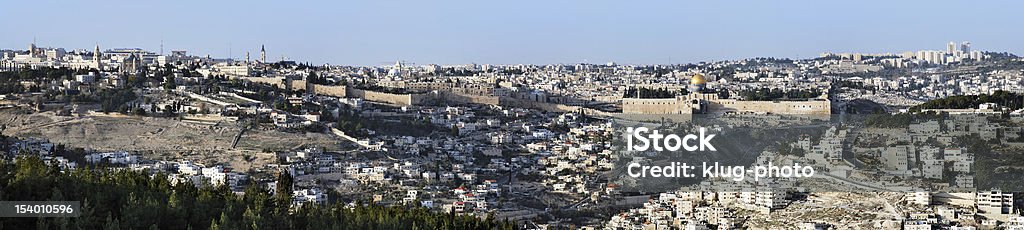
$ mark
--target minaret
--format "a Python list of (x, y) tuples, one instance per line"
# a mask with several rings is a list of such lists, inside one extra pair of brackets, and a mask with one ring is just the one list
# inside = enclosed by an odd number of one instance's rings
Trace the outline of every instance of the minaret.
[(265, 48), (262, 44), (261, 46), (260, 53), (260, 60), (262, 63), (266, 63), (266, 55)]
[(250, 55), (249, 51), (246, 51), (245, 58), (245, 62), (247, 65), (250, 61)]
[(29, 52), (32, 57), (35, 57), (36, 55), (36, 47), (35, 42), (34, 40), (32, 44), (31, 42), (29, 49)]

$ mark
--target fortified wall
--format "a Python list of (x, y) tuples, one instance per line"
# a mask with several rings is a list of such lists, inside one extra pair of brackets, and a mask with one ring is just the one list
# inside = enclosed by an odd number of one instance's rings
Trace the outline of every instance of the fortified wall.
[(748, 101), (732, 99), (719, 99), (716, 94), (702, 93), (693, 93), (688, 95), (678, 96), (671, 98), (638, 99), (634, 98), (622, 98), (622, 108), (624, 114), (692, 114), (696, 113), (715, 114), (720, 114), (733, 112), (738, 113), (763, 113), (809, 115), (826, 115), (831, 113), (831, 102), (824, 98), (818, 98), (802, 101)]
[(289, 79), (281, 77), (244, 77), (243, 79), (253, 82), (269, 84), (290, 90), (303, 90), (310, 93), (321, 95), (338, 97), (361, 98), (365, 100), (370, 101), (401, 105), (416, 105), (421, 104), (435, 97), (429, 93), (411, 94), (397, 94), (358, 89), (345, 86), (338, 86), (311, 84), (305, 80), (295, 79)]
[(707, 108), (714, 113), (737, 112), (769, 113), (776, 114), (811, 115), (826, 115), (831, 113), (831, 103), (825, 99), (814, 99), (806, 101), (743, 101), (732, 99), (722, 99), (714, 103), (709, 103)]
[(284, 78), (280, 77), (241, 77), (240, 79), (248, 80), (249, 81), (259, 83), (263, 83), (277, 86), (282, 88), (286, 88), (284, 82)]
[(278, 77), (246, 77), (242, 79), (254, 82), (265, 83), (291, 90), (303, 90), (314, 94), (338, 97), (359, 98), (370, 101), (401, 105), (421, 105), (437, 101), (467, 104), (482, 104), (537, 109), (554, 112), (568, 112), (583, 111), (589, 114), (598, 115), (608, 115), (608, 112), (577, 106), (543, 102), (526, 99), (519, 99), (508, 97), (485, 95), (468, 94), (461, 91), (439, 90), (433, 93), (397, 94), (358, 89), (346, 86), (333, 86), (314, 84), (308, 84), (306, 80), (290, 79)]
[(682, 106), (684, 103), (684, 98), (675, 98), (642, 99), (628, 98), (622, 98), (622, 105), (623, 113), (628, 114), (692, 114), (692, 110), (687, 107)]
[(495, 96), (483, 95), (477, 95), (460, 93), (448, 91), (440, 91), (440, 99), (446, 102), (450, 102), (468, 104), (479, 104), (498, 105), (500, 102), (500, 97)]
[(368, 101), (382, 102), (391, 104), (406, 105), (419, 105), (427, 101), (433, 96), (428, 93), (410, 94), (396, 94), (372, 91), (353, 88), (346, 88), (345, 91), (346, 97), (350, 97), (361, 98)]

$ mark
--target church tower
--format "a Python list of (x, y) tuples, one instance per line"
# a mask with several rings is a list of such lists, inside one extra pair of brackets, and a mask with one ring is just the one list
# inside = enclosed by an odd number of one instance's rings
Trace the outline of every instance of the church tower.
[(93, 56), (93, 60), (97, 70), (101, 70), (102, 69), (101, 62), (101, 57), (100, 48), (98, 44), (99, 43), (97, 43), (94, 49)]
[(266, 63), (266, 55), (265, 48), (262, 44), (261, 46), (260, 53), (260, 60), (262, 63)]

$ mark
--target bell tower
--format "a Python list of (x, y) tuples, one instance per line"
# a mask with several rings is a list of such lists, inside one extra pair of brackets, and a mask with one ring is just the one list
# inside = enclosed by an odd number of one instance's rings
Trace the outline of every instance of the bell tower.
[(99, 43), (97, 43), (94, 49), (93, 56), (93, 60), (97, 70), (101, 70), (102, 69), (101, 62), (101, 57), (100, 48), (98, 44)]
[(266, 53), (265, 48), (262, 44), (261, 46), (260, 53), (260, 60), (262, 63), (266, 63)]

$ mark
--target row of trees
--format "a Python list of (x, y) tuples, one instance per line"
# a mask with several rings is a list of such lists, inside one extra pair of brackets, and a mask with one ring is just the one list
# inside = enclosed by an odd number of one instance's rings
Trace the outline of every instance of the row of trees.
[(34, 156), (20, 157), (15, 163), (0, 160), (0, 200), (15, 201), (49, 200), (54, 201), (81, 201), (80, 216), (72, 218), (0, 218), (0, 227), (7, 229), (511, 229), (512, 225), (489, 217), (485, 219), (433, 212), (424, 208), (365, 205), (347, 206), (337, 203), (321, 206), (307, 205), (291, 209), (290, 178), (286, 173), (279, 177), (278, 196), (272, 196), (265, 188), (255, 185), (248, 187), (242, 195), (237, 195), (224, 186), (196, 188), (191, 182), (173, 183), (161, 174), (151, 176), (143, 172), (128, 170), (109, 170), (101, 168), (79, 169), (64, 172)]
[(962, 95), (952, 96), (945, 98), (932, 100), (914, 107), (911, 110), (917, 111), (924, 109), (960, 109), (977, 108), (980, 104), (987, 103), (995, 103), (1004, 107), (1015, 109), (1024, 108), (1024, 95), (1023, 95), (1000, 90), (992, 93), (993, 94), (970, 95)]
[(274, 109), (276, 109), (289, 112), (289, 113), (298, 114), (302, 109), (302, 105), (294, 105), (284, 99), (280, 99), (280, 100), (275, 101), (273, 105)]
[(335, 127), (348, 135), (355, 137), (365, 137), (370, 136), (366, 129), (368, 128), (368, 120), (362, 118), (358, 112), (352, 110), (341, 108), (343, 109), (339, 109), (339, 115), (336, 119)]
[(480, 73), (479, 71), (463, 69), (459, 68), (458, 69), (453, 67), (445, 67), (438, 71), (439, 72), (441, 76), (472, 76), (476, 75)]
[(678, 90), (670, 90), (666, 88), (658, 88), (654, 89), (642, 87), (632, 87), (625, 90), (623, 96), (625, 98), (673, 98), (678, 95), (684, 95), (688, 94), (687, 90), (682, 88)]
[[(38, 85), (57, 80), (71, 79), (75, 74), (87, 74), (90, 70), (44, 67), (39, 69), (24, 68), (13, 71), (6, 71), (0, 72), (0, 94), (14, 94), (28, 92), (40, 92), (41, 88)], [(28, 85), (23, 85), (22, 82), (31, 82), (34, 84)]]
[(871, 90), (875, 90), (875, 86), (866, 85), (862, 82), (857, 82), (842, 80), (843, 81), (838, 81), (833, 84), (833, 87), (838, 88), (847, 88), (856, 89)]
[(333, 81), (329, 81), (327, 76), (321, 75), (316, 74), (316, 71), (312, 71), (306, 79), (307, 79), (307, 81), (313, 84), (326, 85), (332, 85)]
[(884, 128), (907, 128), (912, 123), (921, 121), (938, 120), (945, 120), (949, 114), (929, 112), (930, 113), (901, 113), (893, 114), (883, 113), (871, 114), (866, 117), (864, 121), (865, 125), (869, 127)]
[(126, 113), (130, 111), (130, 108), (126, 105), (129, 102), (137, 99), (138, 95), (130, 89), (124, 88), (126, 89), (104, 89), (92, 95), (82, 95), (76, 96), (75, 101), (85, 102), (87, 101), (96, 102), (100, 104), (102, 112), (117, 112)]

